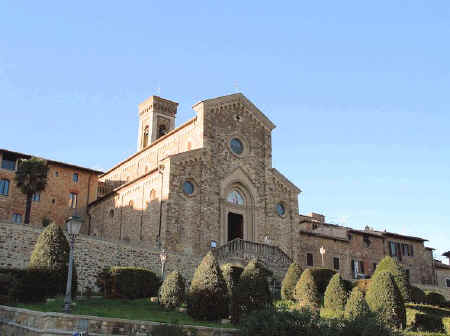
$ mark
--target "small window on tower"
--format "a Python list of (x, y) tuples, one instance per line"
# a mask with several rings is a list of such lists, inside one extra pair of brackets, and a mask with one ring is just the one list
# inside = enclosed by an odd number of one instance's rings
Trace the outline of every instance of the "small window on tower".
[(144, 130), (143, 137), (143, 146), (144, 148), (147, 147), (148, 143), (149, 133), (149, 128), (147, 125)]
[(159, 136), (157, 137), (161, 137), (165, 135), (166, 133), (167, 135), (167, 129), (165, 125), (160, 125), (159, 128), (158, 134)]

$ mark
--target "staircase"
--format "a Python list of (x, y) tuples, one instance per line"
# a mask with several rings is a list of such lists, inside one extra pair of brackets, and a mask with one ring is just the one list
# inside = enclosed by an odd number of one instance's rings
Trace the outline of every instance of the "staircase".
[(258, 258), (266, 267), (274, 272), (275, 277), (279, 278), (283, 276), (289, 266), (292, 262), (291, 258), (277, 246), (244, 240), (237, 238), (213, 250), (213, 253), (220, 264), (229, 263), (236, 264), (243, 267), (247, 264), (250, 259), (254, 258)]

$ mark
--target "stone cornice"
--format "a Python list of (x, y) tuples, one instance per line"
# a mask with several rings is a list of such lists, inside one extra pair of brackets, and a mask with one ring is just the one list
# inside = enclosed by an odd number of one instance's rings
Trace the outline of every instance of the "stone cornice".
[(282, 174), (275, 168), (272, 168), (270, 169), (274, 177), (287, 187), (292, 190), (293, 189), (296, 193), (300, 193), (303, 191), (290, 181)]

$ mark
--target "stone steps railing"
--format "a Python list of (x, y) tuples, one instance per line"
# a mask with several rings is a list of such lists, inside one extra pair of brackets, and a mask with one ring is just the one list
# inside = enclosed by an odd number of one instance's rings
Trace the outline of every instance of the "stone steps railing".
[(257, 257), (267, 262), (280, 264), (280, 266), (285, 265), (290, 265), (292, 259), (283, 251), (277, 246), (244, 240), (237, 238), (213, 250), (215, 257), (219, 260), (225, 260), (231, 257), (246, 259), (253, 257)]

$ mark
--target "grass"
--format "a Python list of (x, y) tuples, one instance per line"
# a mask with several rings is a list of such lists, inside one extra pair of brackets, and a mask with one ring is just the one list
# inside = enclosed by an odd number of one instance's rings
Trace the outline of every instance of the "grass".
[[(72, 313), (78, 315), (84, 315), (93, 316), (134, 320), (139, 320), (180, 324), (187, 325), (206, 326), (220, 328), (233, 328), (233, 325), (193, 320), (188, 314), (175, 311), (165, 311), (159, 304), (150, 302), (148, 299), (124, 300), (118, 299), (112, 299), (96, 298), (94, 299), (77, 300), (72, 308)], [(16, 307), (21, 308), (44, 312), (62, 312), (64, 301), (63, 297), (58, 297), (54, 301), (43, 303), (17, 304)]]

